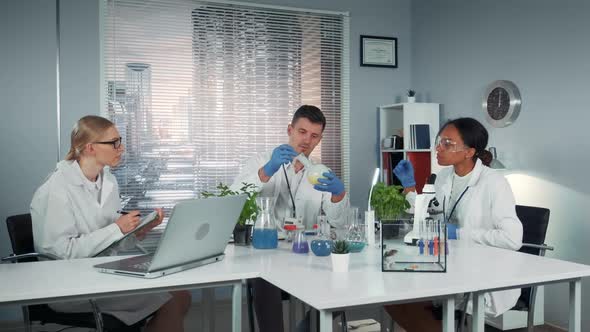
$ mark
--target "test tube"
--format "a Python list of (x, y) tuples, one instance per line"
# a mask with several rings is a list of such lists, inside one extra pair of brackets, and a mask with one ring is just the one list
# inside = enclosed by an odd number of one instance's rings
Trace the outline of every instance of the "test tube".
[(447, 255), (449, 254), (448, 239), (449, 241), (447, 233), (448, 232), (447, 228), (447, 224), (446, 223), (441, 227), (443, 228), (442, 230), (444, 238), (444, 254)]
[(434, 241), (433, 223), (433, 219), (429, 217), (426, 219), (428, 234), (428, 255), (434, 255), (434, 244), (433, 239)]
[(434, 233), (434, 246), (433, 244), (434, 249), (434, 253), (432, 253), (436, 256), (439, 256), (440, 242), (439, 234), (440, 236), (439, 222), (436, 220), (433, 221)]
[(423, 220), (419, 220), (418, 222), (419, 230), (418, 238), (419, 238), (418, 242), (419, 252), (420, 255), (424, 255), (424, 245), (425, 247), (424, 238), (424, 232), (425, 234), (424, 226), (424, 222)]

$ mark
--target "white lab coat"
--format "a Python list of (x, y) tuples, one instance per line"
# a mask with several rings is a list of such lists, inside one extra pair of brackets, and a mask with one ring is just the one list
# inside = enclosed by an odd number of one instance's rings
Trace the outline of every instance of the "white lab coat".
[[(337, 203), (331, 202), (331, 193), (319, 191), (313, 188), (313, 185), (307, 180), (306, 169), (304, 168), (296, 175), (293, 164), (285, 165), (288, 178), (295, 203), (297, 218), (302, 218), (305, 226), (309, 229), (317, 222), (317, 218), (320, 214), (322, 208), (327, 216), (328, 223), (341, 231), (337, 233), (343, 233), (346, 222), (343, 212), (349, 206), (349, 198), (347, 193), (344, 199)], [(250, 183), (255, 185), (260, 193), (260, 196), (277, 198), (274, 211), (274, 218), (281, 223), (281, 228), (285, 216), (291, 217), (292, 211), (292, 205), (284, 173), (282, 167), (273, 175), (267, 183), (262, 183), (258, 175), (258, 171), (262, 167), (270, 160), (272, 152), (264, 152), (256, 155), (247, 160), (240, 173), (236, 178), (231, 187), (232, 190), (237, 190), (245, 183)]]
[[(478, 158), (468, 184), (469, 188), (456, 207), (454, 213), (461, 229), (462, 240), (471, 241), (482, 244), (512, 250), (517, 250), (522, 246), (523, 227), (516, 214), (514, 195), (507, 180), (498, 172), (483, 165)], [(520, 289), (488, 293), (484, 294), (486, 315), (498, 316), (510, 309), (515, 305), (520, 295)], [(453, 168), (448, 167), (441, 170), (437, 176), (435, 187), (437, 199), (440, 203), (440, 209), (444, 203), (447, 216), (452, 208), (449, 202), (452, 184)], [(406, 198), (413, 204), (416, 193), (410, 193)], [(468, 306), (468, 311), (471, 312), (472, 302)]]
[[(118, 226), (114, 223), (120, 215), (116, 212), (121, 206), (116, 178), (106, 169), (102, 172), (102, 190), (99, 203), (90, 192), (85, 178), (77, 162), (73, 161), (61, 161), (43, 185), (35, 192), (31, 205), (31, 213), (35, 248), (37, 252), (51, 254), (64, 259), (84, 258), (93, 256), (123, 236)], [(133, 296), (116, 299), (98, 299), (97, 303), (101, 311), (111, 314), (130, 325), (149, 315), (170, 299), (170, 294), (164, 294)], [(50, 304), (55, 310), (65, 312), (86, 312), (92, 310), (88, 301)], [(133, 235), (125, 242), (124, 247), (132, 247), (136, 240)]]

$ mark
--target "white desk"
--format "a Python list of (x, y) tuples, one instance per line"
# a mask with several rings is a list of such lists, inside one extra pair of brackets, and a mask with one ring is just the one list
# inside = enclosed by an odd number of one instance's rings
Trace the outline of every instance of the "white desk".
[(563, 282), (568, 282), (570, 286), (570, 302), (569, 331), (581, 332), (581, 278), (589, 276), (590, 266), (538, 256), (523, 254), (517, 252), (482, 246), (471, 246), (462, 250), (454, 263), (455, 267), (464, 275), (465, 281), (475, 286), (479, 290), (474, 293), (473, 331), (484, 331), (483, 293), (491, 291)]
[(477, 245), (466, 245), (452, 240), (447, 273), (399, 273), (393, 272), (381, 273), (380, 268), (380, 250), (368, 249), (359, 254), (352, 254), (349, 273), (331, 273), (330, 257), (299, 256), (280, 250), (266, 255), (268, 262), (261, 276), (266, 280), (319, 310), (321, 331), (331, 331), (332, 321), (332, 312), (348, 307), (410, 302), (418, 300), (437, 299), (443, 300), (444, 331), (454, 331), (454, 295), (469, 292), (475, 292), (475, 306), (473, 330), (484, 332), (483, 293), (488, 291), (559, 282), (569, 282), (571, 286), (570, 315), (570, 331), (581, 332), (580, 323), (581, 277), (590, 276), (590, 266), (524, 254), (512, 251)]
[(92, 266), (96, 264), (116, 259), (116, 257), (109, 257), (13, 264), (0, 264), (0, 304), (5, 305), (46, 303), (105, 297), (131, 295), (175, 290), (225, 286), (233, 286), (232, 324), (234, 332), (241, 331), (241, 316), (242, 280), (259, 277), (259, 270), (257, 266), (249, 266), (241, 263), (238, 256), (229, 255), (228, 259), (215, 264), (211, 264), (179, 273), (155, 279), (145, 279), (101, 273), (97, 272)]
[(137, 294), (172, 290), (233, 285), (233, 331), (239, 331), (241, 320), (241, 280), (261, 277), (320, 311), (320, 331), (332, 331), (332, 312), (350, 307), (410, 302), (429, 299), (442, 299), (444, 304), (444, 331), (454, 331), (454, 295), (474, 291), (474, 331), (483, 331), (483, 292), (503, 289), (558, 282), (570, 282), (570, 331), (580, 332), (581, 277), (590, 276), (590, 266), (527, 255), (511, 251), (475, 245), (465, 246), (452, 242), (447, 273), (381, 273), (380, 268), (380, 250), (367, 249), (361, 253), (352, 255), (349, 273), (332, 273), (330, 257), (317, 257), (312, 254), (300, 255), (291, 253), (285, 243), (277, 250), (258, 250), (250, 248), (228, 246), (225, 259), (221, 262), (150, 280), (98, 273), (91, 266), (114, 258), (106, 258), (0, 265), (0, 304), (24, 304), (54, 302), (78, 299)]

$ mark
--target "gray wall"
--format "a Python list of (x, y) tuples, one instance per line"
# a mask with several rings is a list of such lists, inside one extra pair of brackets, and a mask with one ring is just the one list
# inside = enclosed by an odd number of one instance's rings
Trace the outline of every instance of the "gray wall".
[[(0, 42), (2, 46), (0, 53), (0, 96), (2, 116), (0, 136), (2, 156), (0, 160), (0, 179), (2, 193), (0, 203), (0, 220), (5, 220), (6, 216), (28, 211), (28, 204), (35, 188), (56, 160), (57, 143), (56, 139), (56, 115), (55, 110), (56, 100), (55, 61), (56, 38), (55, 19), (55, 3), (40, 0), (20, 3), (15, 1), (1, 4), (0, 15)], [(9, 253), (10, 244), (3, 221), (0, 230), (0, 257)], [(0, 313), (0, 320), (15, 315), (16, 310), (2, 309)]]
[[(3, 221), (10, 215), (27, 213), (33, 193), (53, 168), (58, 160), (57, 120), (56, 43), (56, 2), (44, 0), (11, 0), (0, 2), (0, 94), (2, 116), (0, 136), (2, 155), (0, 162), (0, 182), (2, 186), (0, 190), (0, 219), (2, 223), (0, 230), (0, 257), (10, 253), (10, 244)], [(99, 114), (99, 59), (98, 2), (94, 0), (61, 0), (61, 70), (62, 158), (69, 145), (69, 132), (74, 122), (83, 114)], [(17, 311), (1, 308), (0, 319), (8, 318), (13, 319)]]
[[(0, 221), (9, 215), (27, 212), (34, 191), (53, 168), (57, 160), (57, 131), (55, 53), (56, 49), (55, 2), (44, 0), (10, 0), (0, 2), (0, 97), (3, 117), (0, 139), (3, 143), (0, 178), (3, 185), (0, 191)], [(296, 7), (350, 12), (351, 79), (351, 127), (354, 134), (351, 139), (351, 195), (353, 205), (365, 206), (372, 169), (377, 165), (376, 140), (376, 109), (377, 105), (393, 103), (409, 87), (411, 63), (410, 54), (410, 0), (374, 0), (363, 2), (352, 0), (335, 1), (287, 0), (254, 1), (255, 2)], [(99, 0), (61, 0), (60, 14), (61, 26), (61, 158), (65, 155), (69, 146), (69, 133), (74, 122), (84, 114), (99, 114), (100, 91)], [(359, 47), (361, 34), (398, 37), (398, 69), (388, 69), (359, 67)], [(7, 255), (10, 251), (5, 227), (0, 227), (0, 256)], [(16, 312), (0, 308), (0, 318), (14, 318)]]
[[(2, 100), (2, 116), (0, 138), (3, 142), (2, 151), (0, 179), (2, 186), (1, 214), (0, 219), (4, 221), (7, 215), (28, 212), (28, 204), (36, 187), (57, 159), (56, 120), (56, 91), (55, 68), (56, 33), (55, 24), (55, 4), (47, 1), (41, 1), (13, 2), (3, 3), (0, 12), (0, 40), (2, 44), (0, 67), (0, 100)], [(5, 227), (0, 227), (0, 255), (8, 253), (9, 243)]]
[[(472, 116), (486, 124), (490, 134), (490, 143), (498, 148), (500, 160), (509, 168), (508, 176), (519, 204), (543, 206), (551, 209), (551, 218), (546, 241), (557, 248), (550, 256), (590, 265), (590, 242), (587, 238), (590, 233), (590, 223), (586, 215), (589, 200), (590, 178), (584, 174), (590, 161), (590, 135), (587, 128), (590, 121), (588, 106), (588, 89), (590, 73), (590, 44), (587, 39), (590, 28), (590, 2), (569, 0), (561, 1), (542, 0), (496, 1), (474, 0), (414, 0), (412, 11), (412, 79), (420, 100), (444, 103), (443, 117), (447, 119), (462, 116)], [(513, 125), (505, 128), (493, 128), (486, 123), (481, 106), (482, 95), (487, 84), (498, 79), (513, 80), (520, 88), (523, 104), (520, 116)], [(567, 286), (551, 286), (546, 289), (546, 320), (561, 326), (567, 326), (568, 295)], [(590, 330), (590, 284), (586, 280), (583, 284), (583, 330)]]
[[(36, 187), (57, 159), (56, 120), (55, 105), (56, 101), (55, 58), (56, 43), (55, 12), (55, 2), (39, 0), (23, 2), (12, 1), (0, 3), (0, 44), (2, 48), (0, 52), (0, 95), (2, 118), (0, 136), (2, 156), (0, 160), (0, 183), (2, 183), (0, 206), (0, 257), (9, 253), (10, 244), (4, 224), (5, 216), (28, 212), (28, 205)], [(14, 316), (16, 310), (0, 309), (0, 319)]]
[(103, 84), (100, 80), (100, 34), (98, 29), (99, 25), (99, 2), (95, 0), (60, 0), (60, 21), (61, 59), (60, 78), (61, 100), (61, 158), (65, 157), (70, 145), (70, 134), (73, 124), (84, 115), (93, 114), (100, 115), (100, 90)]

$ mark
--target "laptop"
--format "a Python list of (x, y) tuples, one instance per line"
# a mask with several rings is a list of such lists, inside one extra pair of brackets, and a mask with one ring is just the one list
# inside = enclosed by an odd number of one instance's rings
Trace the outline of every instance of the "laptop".
[(178, 202), (174, 207), (162, 237), (154, 254), (136, 256), (106, 263), (93, 265), (99, 272), (146, 278), (155, 278), (193, 268), (199, 266), (220, 261), (224, 258), (224, 252), (231, 234), (247, 198), (246, 195), (212, 197)]

